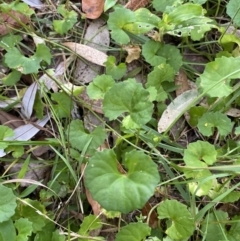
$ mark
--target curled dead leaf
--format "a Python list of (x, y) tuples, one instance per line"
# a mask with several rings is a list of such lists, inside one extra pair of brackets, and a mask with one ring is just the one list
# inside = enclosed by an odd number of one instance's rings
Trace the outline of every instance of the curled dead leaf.
[(86, 14), (86, 18), (92, 19), (96, 19), (103, 13), (104, 9), (104, 0), (82, 0), (82, 11)]
[(62, 44), (67, 47), (73, 51), (74, 51), (79, 55), (83, 57), (85, 59), (89, 61), (98, 65), (104, 66), (104, 64), (107, 60), (107, 58), (108, 56), (104, 53), (94, 48), (90, 47), (86, 45), (76, 43), (72, 42), (66, 42)]
[(128, 45), (123, 48), (127, 51), (128, 55), (126, 59), (127, 64), (128, 63), (132, 63), (131, 62), (140, 58), (141, 49), (139, 45)]
[(150, 0), (130, 0), (125, 6), (125, 8), (127, 8), (133, 11), (134, 11), (140, 8), (145, 7), (149, 2), (150, 4)]
[[(12, 10), (8, 13), (0, 13), (0, 35), (4, 35), (10, 32), (15, 28), (17, 28), (21, 26), (22, 24), (26, 24), (29, 22), (29, 18), (27, 16), (15, 11)], [(14, 18), (12, 17), (10, 16), (14, 16)]]

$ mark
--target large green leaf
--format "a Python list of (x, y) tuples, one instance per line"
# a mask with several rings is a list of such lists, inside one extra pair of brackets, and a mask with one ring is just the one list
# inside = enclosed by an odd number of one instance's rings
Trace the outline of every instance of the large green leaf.
[(204, 135), (207, 136), (211, 136), (213, 133), (215, 127), (218, 129), (219, 133), (221, 136), (225, 136), (229, 134), (231, 131), (233, 127), (233, 124), (229, 118), (224, 114), (220, 112), (206, 112), (208, 113), (204, 113), (200, 119), (199, 119), (197, 127), (198, 127), (200, 132)]
[(0, 202), (0, 223), (8, 220), (14, 215), (16, 206), (17, 206), (16, 202), (16, 198), (11, 189), (6, 187), (2, 185), (0, 185), (0, 197), (1, 195)]
[(168, 13), (163, 13), (163, 20), (159, 24), (160, 31), (176, 36), (183, 37), (190, 36), (194, 40), (199, 40), (203, 37), (205, 32), (209, 31), (212, 28), (217, 28), (214, 22), (209, 18), (203, 16), (206, 12), (199, 4), (187, 3), (186, 4), (182, 4), (174, 8)]
[(115, 119), (122, 114), (126, 112), (129, 116), (123, 120), (124, 126), (128, 128), (132, 128), (134, 122), (136, 127), (145, 124), (150, 120), (152, 115), (153, 109), (153, 105), (149, 99), (149, 91), (145, 90), (141, 84), (137, 83), (135, 79), (128, 79), (128, 80), (116, 84), (109, 90), (107, 92), (104, 97), (103, 104), (103, 109), (106, 117), (107, 117), (111, 120)]
[(233, 22), (236, 26), (240, 27), (240, 20), (239, 1), (237, 0), (230, 0), (227, 4), (227, 9), (226, 11), (229, 16), (230, 16), (233, 21)]
[(213, 212), (207, 215), (202, 224), (202, 225), (201, 229), (206, 238), (206, 241), (220, 240), (235, 241), (240, 240), (240, 217), (238, 216), (234, 216), (230, 221), (227, 213), (220, 210), (214, 210)]
[(207, 64), (203, 74), (201, 74), (198, 80), (199, 86), (199, 87), (211, 97), (225, 97), (231, 94), (232, 91), (231, 80), (234, 79), (240, 78), (240, 57), (235, 58), (233, 57), (220, 57), (222, 58), (218, 58), (214, 61)]
[(134, 150), (126, 154), (124, 163), (128, 171), (125, 175), (118, 171), (117, 159), (115, 153), (111, 150), (105, 150), (102, 152), (96, 152), (94, 156), (90, 160), (85, 172), (85, 183), (94, 199), (99, 202), (102, 207), (110, 211), (119, 211), (123, 213), (127, 213), (138, 208), (142, 208), (147, 201), (153, 194), (155, 188), (159, 181), (159, 175), (156, 164), (151, 159), (151, 158), (142, 152)]
[(115, 241), (140, 241), (145, 240), (146, 236), (149, 236), (151, 231), (150, 227), (147, 224), (143, 223), (130, 223), (130, 224), (124, 227), (116, 234), (116, 238)]
[(161, 203), (160, 204), (157, 209), (158, 217), (160, 219), (166, 219), (164, 218), (170, 219), (166, 232), (171, 239), (175, 240), (183, 240), (187, 239), (192, 235), (195, 228), (194, 220), (190, 212), (188, 211), (187, 206), (175, 200), (166, 200)]
[(86, 153), (90, 154), (94, 153), (99, 146), (103, 143), (106, 137), (106, 133), (104, 129), (100, 126), (96, 127), (90, 134), (84, 127), (82, 121), (78, 120), (73, 120), (70, 124), (66, 132), (66, 135), (69, 135), (69, 141), (72, 147), (78, 149), (76, 150), (82, 151), (86, 145), (86, 144), (90, 142)]
[(3, 221), (5, 222), (0, 223), (0, 241), (15, 241), (16, 239), (16, 233), (15, 228), (13, 224), (13, 222), (10, 218), (8, 221)]

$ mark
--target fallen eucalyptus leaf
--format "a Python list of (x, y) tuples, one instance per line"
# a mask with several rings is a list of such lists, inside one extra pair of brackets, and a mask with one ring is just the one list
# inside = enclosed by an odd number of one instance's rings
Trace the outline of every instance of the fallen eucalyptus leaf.
[(175, 120), (181, 113), (184, 109), (188, 107), (188, 106), (198, 95), (198, 91), (196, 90), (190, 90), (183, 93), (176, 98), (171, 103), (163, 113), (158, 123), (158, 132), (161, 133), (168, 129), (168, 128)]
[(77, 54), (81, 56), (85, 59), (91, 62), (99, 65), (104, 66), (104, 64), (107, 60), (107, 55), (104, 53), (94, 48), (90, 47), (86, 45), (76, 43), (72, 42), (66, 42), (62, 44), (69, 48), (73, 51), (77, 53)]
[(30, 119), (31, 115), (32, 115), (33, 109), (34, 104), (38, 85), (36, 81), (29, 86), (24, 95), (22, 100), (22, 104), (21, 113), (28, 119)]

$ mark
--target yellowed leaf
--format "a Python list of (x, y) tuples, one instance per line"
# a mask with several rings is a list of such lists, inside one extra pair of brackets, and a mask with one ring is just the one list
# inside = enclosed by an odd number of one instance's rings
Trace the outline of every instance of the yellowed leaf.
[(131, 63), (134, 60), (136, 60), (140, 58), (141, 48), (137, 45), (133, 46), (135, 45), (128, 45), (123, 48), (128, 52), (128, 57), (127, 55), (126, 61), (127, 63)]
[(89, 61), (98, 65), (105, 66), (104, 64), (107, 60), (107, 58), (108, 56), (104, 53), (96, 49), (89, 46), (72, 42), (66, 42), (62, 44), (67, 47), (81, 56), (85, 59)]

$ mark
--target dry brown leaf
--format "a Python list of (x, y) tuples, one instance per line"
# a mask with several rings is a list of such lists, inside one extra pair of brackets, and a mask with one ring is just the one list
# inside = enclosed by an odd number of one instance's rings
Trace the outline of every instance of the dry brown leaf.
[[(8, 13), (0, 13), (0, 35), (4, 35), (8, 33), (14, 29), (15, 28), (21, 27), (21, 24), (26, 24), (29, 22), (29, 18), (26, 16), (18, 12), (12, 10)], [(11, 15), (15, 17), (13, 19), (11, 16)]]
[(127, 8), (133, 11), (134, 11), (140, 8), (145, 7), (149, 2), (150, 4), (150, 0), (130, 0), (125, 6), (125, 8)]
[(175, 86), (179, 87), (178, 88), (176, 91), (176, 96), (178, 96), (182, 94), (184, 92), (191, 89), (189, 85), (186, 73), (185, 73), (181, 68), (176, 76), (174, 82), (175, 80)]
[(7, 113), (1, 110), (0, 111), (0, 121), (1, 125), (5, 125), (13, 129), (17, 128), (23, 125), (24, 124), (25, 124), (23, 120), (13, 115)]
[(131, 62), (140, 58), (141, 49), (139, 45), (128, 45), (123, 48), (128, 52), (128, 57), (127, 55), (126, 61), (127, 63), (131, 63)]
[[(150, 214), (149, 221), (148, 225), (152, 228), (155, 229), (153, 228), (157, 228), (158, 224), (158, 216), (155, 210), (151, 211), (152, 208), (151, 204), (148, 201), (142, 209), (142, 215), (144, 216), (148, 216)], [(151, 212), (151, 214), (149, 213)]]
[(82, 0), (82, 11), (86, 14), (86, 18), (92, 19), (96, 19), (103, 13), (104, 7), (104, 0)]
[(81, 56), (85, 59), (89, 61), (98, 65), (104, 66), (104, 64), (107, 60), (107, 58), (108, 56), (104, 53), (94, 48), (90, 47), (86, 45), (76, 43), (72, 42), (67, 42), (63, 43), (63, 45), (69, 48), (73, 51), (77, 53), (77, 54)]

